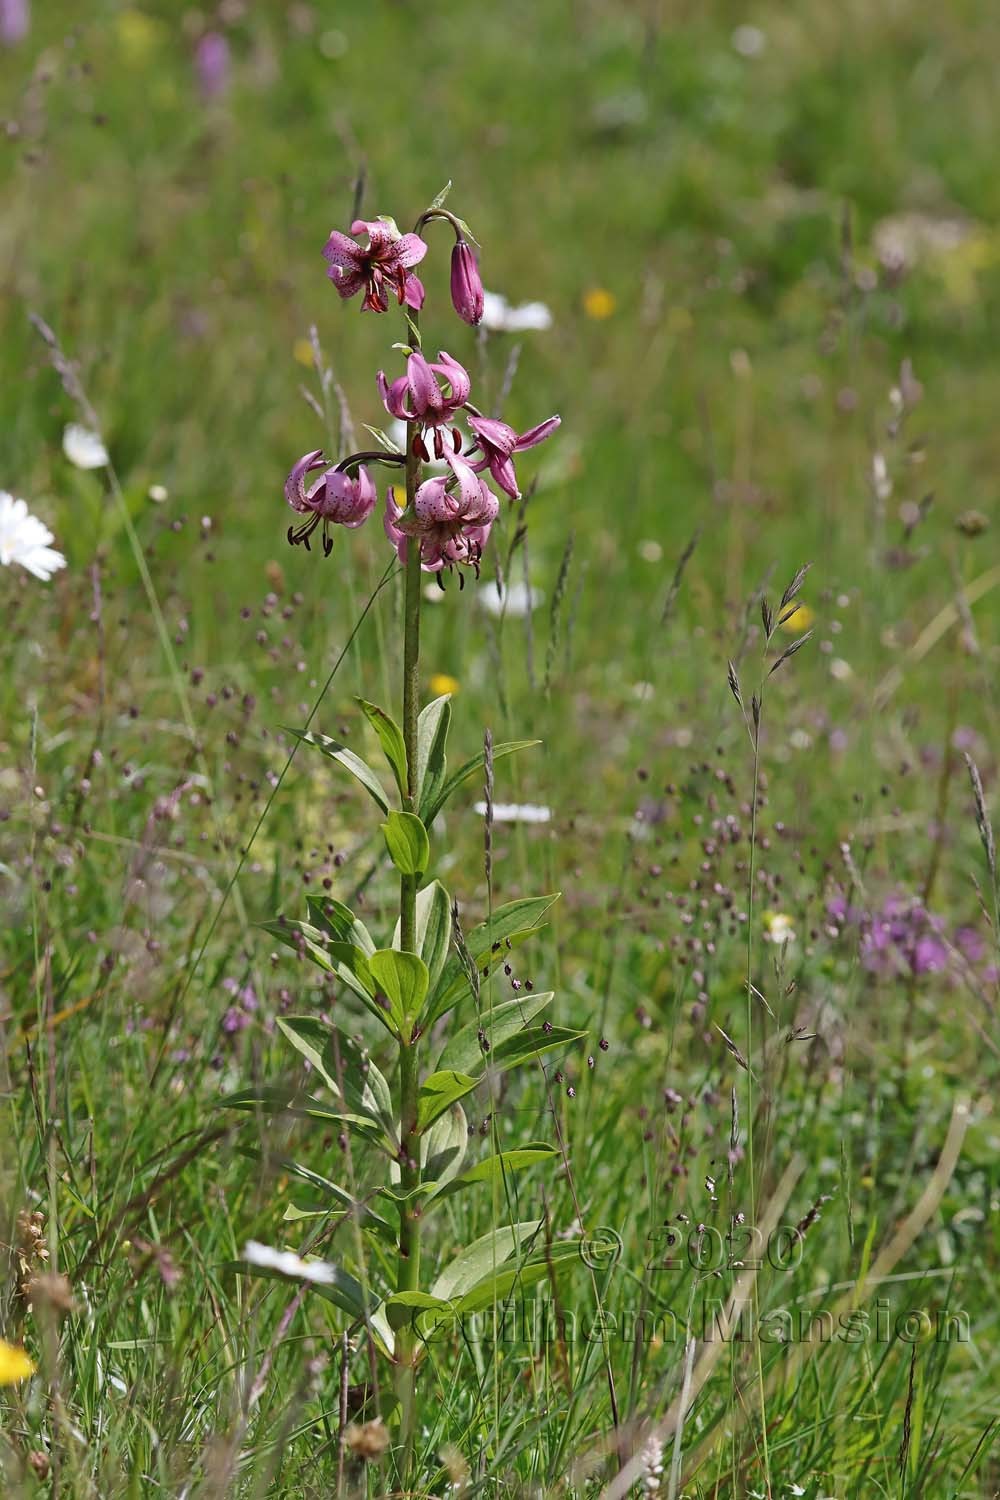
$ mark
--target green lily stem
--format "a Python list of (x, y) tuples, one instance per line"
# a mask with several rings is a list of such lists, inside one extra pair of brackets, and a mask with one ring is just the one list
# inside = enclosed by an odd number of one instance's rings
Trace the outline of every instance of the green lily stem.
[[(419, 640), (421, 589), (420, 547), (415, 538), (409, 541), (405, 577), (403, 690), (403, 737), (406, 751), (407, 783), (404, 810), (415, 813), (419, 696)], [(403, 1195), (413, 1193), (420, 1183), (420, 1141), (417, 1129), (419, 1074), (416, 1037), (402, 1036), (399, 1043), (400, 1183)], [(413, 1330), (405, 1326), (395, 1333), (396, 1392), (400, 1405), (403, 1484), (408, 1483), (412, 1463), (415, 1427), (415, 1384), (417, 1341)], [(420, 1254), (420, 1197), (406, 1197), (400, 1205), (400, 1227), (396, 1283), (397, 1292), (419, 1290)], [(400, 876), (400, 921), (401, 949), (411, 952), (418, 951), (416, 924), (417, 876)], [(415, 447), (416, 430), (410, 430), (405, 468), (407, 508), (412, 506), (420, 476), (421, 458)]]

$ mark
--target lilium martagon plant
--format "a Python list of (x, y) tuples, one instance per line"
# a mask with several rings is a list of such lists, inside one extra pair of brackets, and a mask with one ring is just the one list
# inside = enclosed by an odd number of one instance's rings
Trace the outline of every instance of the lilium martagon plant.
[[(402, 1484), (413, 1480), (417, 1382), (428, 1335), (466, 1314), (484, 1309), (540, 1282), (579, 1255), (575, 1239), (542, 1240), (542, 1218), (502, 1225), (461, 1248), (443, 1267), (421, 1250), (444, 1202), (483, 1184), (501, 1194), (510, 1175), (553, 1160), (554, 1145), (532, 1141), (503, 1150), (492, 1119), (490, 1155), (472, 1162), (464, 1100), (494, 1073), (510, 1070), (577, 1042), (585, 1034), (542, 1019), (553, 997), (515, 985), (513, 998), (493, 1000), (488, 978), (541, 923), (555, 896), (515, 899), (462, 936), (451, 894), (432, 875), (432, 832), (436, 817), (463, 782), (536, 741), (500, 743), (449, 772), (450, 694), (419, 703), (419, 642), (422, 572), (445, 576), (478, 571), (501, 505), (485, 475), (511, 500), (520, 495), (513, 457), (551, 435), (561, 420), (555, 415), (523, 434), (473, 406), (467, 370), (446, 351), (429, 360), (422, 350), (419, 316), (426, 294), (412, 268), (426, 256), (425, 227), (444, 222), (455, 232), (450, 281), (454, 311), (472, 325), (483, 315), (482, 285), (467, 226), (436, 202), (405, 236), (390, 218), (352, 223), (351, 236), (335, 231), (326, 244), (328, 274), (342, 299), (364, 292), (362, 310), (385, 314), (392, 295), (405, 315), (405, 374), (390, 382), (380, 370), (376, 386), (388, 413), (406, 424), (406, 452), (366, 451), (329, 462), (320, 448), (301, 456), (289, 473), (284, 496), (298, 519), (287, 539), (308, 549), (317, 529), (328, 557), (338, 528), (365, 525), (377, 503), (376, 469), (389, 469), (383, 528), (400, 561), (404, 588), (401, 723), (382, 707), (358, 699), (385, 760), (393, 787), (352, 748), (316, 732), (296, 732), (297, 738), (357, 778), (379, 809), (386, 856), (399, 876), (396, 930), (377, 941), (357, 915), (333, 896), (308, 896), (308, 917), (265, 924), (266, 930), (340, 982), (357, 1011), (355, 1021), (339, 1027), (316, 1015), (283, 1017), (277, 1025), (309, 1065), (306, 1076), (282, 1087), (241, 1091), (223, 1102), (257, 1116), (310, 1118), (336, 1130), (350, 1185), (337, 1183), (334, 1172), (280, 1157), (282, 1171), (303, 1185), (303, 1198), (287, 1204), (285, 1218), (307, 1227), (300, 1250), (245, 1256), (241, 1271), (304, 1279), (339, 1310), (349, 1345), (368, 1374), (374, 1349), (388, 1378), (374, 1398), (395, 1439), (391, 1450)], [(446, 473), (424, 477), (432, 453), (446, 464)]]

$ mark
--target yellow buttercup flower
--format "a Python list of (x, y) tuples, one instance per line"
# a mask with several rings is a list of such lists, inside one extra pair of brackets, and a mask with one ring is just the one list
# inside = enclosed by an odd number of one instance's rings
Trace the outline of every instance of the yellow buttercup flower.
[(118, 37), (121, 48), (131, 61), (140, 62), (146, 59), (159, 41), (162, 29), (160, 22), (144, 12), (130, 7), (120, 13), (117, 20)]
[(23, 1348), (12, 1345), (0, 1338), (0, 1386), (12, 1385), (31, 1376), (35, 1371), (35, 1366)]
[(616, 310), (617, 302), (614, 294), (604, 288), (594, 287), (586, 291), (583, 298), (583, 308), (586, 316), (594, 320), (602, 321), (611, 317)]
[(446, 694), (453, 694), (459, 691), (460, 685), (457, 679), (445, 673), (434, 673), (430, 679), (430, 690), (434, 695), (439, 696)]
[(815, 618), (813, 610), (800, 601), (788, 616), (782, 622), (782, 628), (790, 633), (799, 634), (809, 628)]
[(304, 337), (296, 340), (293, 347), (293, 356), (297, 362), (307, 367), (312, 368), (314, 364), (314, 355), (313, 346), (310, 340)]

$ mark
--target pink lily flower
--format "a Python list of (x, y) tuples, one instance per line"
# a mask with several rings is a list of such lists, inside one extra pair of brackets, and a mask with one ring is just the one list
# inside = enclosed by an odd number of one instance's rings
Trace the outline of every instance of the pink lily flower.
[(506, 422), (477, 415), (469, 415), (469, 425), (483, 456), (470, 466), (477, 473), (488, 467), (495, 482), (512, 500), (520, 497), (513, 460), (514, 454), (540, 444), (561, 425), (561, 417), (554, 416), (519, 436)]
[[(408, 422), (417, 422), (436, 429), (452, 425), (459, 409), (463, 407), (471, 391), (471, 380), (466, 370), (446, 352), (439, 352), (437, 362), (428, 362), (419, 350), (408, 355), (406, 374), (389, 384), (383, 371), (379, 371), (377, 378), (378, 388), (388, 412), (398, 419)], [(439, 437), (436, 433), (436, 450), (438, 458), (445, 457)]]
[[(298, 530), (290, 526), (287, 539), (294, 545), (302, 542), (308, 549), (310, 535), (322, 522), (324, 554), (329, 555), (333, 544), (329, 534), (329, 525), (341, 525), (350, 529), (357, 529), (367, 520), (374, 508), (377, 496), (376, 487), (366, 467), (359, 465), (356, 477), (328, 465), (322, 450), (315, 450), (301, 457), (291, 470), (285, 485), (285, 498), (294, 510), (310, 517)], [(309, 485), (308, 476), (318, 470), (324, 471)]]
[(329, 264), (328, 275), (342, 299), (346, 299), (365, 289), (362, 311), (388, 312), (387, 288), (395, 291), (399, 303), (419, 310), (424, 300), (424, 286), (411, 269), (423, 259), (427, 251), (427, 244), (416, 234), (402, 234), (392, 219), (379, 219), (374, 221), (355, 220), (350, 227), (352, 236), (368, 235), (368, 246), (361, 246), (342, 232), (334, 231), (330, 235), (322, 253)]
[(422, 569), (431, 573), (464, 565), (472, 566), (478, 576), (480, 562), (500, 505), (483, 482), (462, 459), (449, 450), (445, 455), (454, 476), (437, 476), (422, 483), (414, 496), (413, 515), (403, 520), (404, 511), (396, 502), (393, 488), (387, 491), (384, 528), (402, 563), (406, 561), (409, 537), (418, 540)]

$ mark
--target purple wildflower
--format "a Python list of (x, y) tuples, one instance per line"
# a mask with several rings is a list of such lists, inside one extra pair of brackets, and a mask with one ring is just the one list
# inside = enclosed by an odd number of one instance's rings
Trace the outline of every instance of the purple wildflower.
[(409, 537), (418, 540), (423, 570), (433, 572), (464, 565), (473, 567), (478, 575), (480, 561), (499, 508), (497, 500), (465, 461), (449, 450), (444, 454), (453, 471), (453, 477), (437, 476), (426, 481), (419, 487), (414, 498), (413, 514), (404, 519), (404, 511), (397, 505), (392, 487), (387, 492), (384, 522), (386, 534), (396, 547), (400, 560), (406, 562)]
[(0, 43), (7, 45), (15, 45), (27, 36), (30, 26), (29, 0), (0, 0)]
[(350, 227), (352, 236), (368, 235), (368, 246), (364, 247), (343, 233), (335, 231), (330, 234), (323, 253), (329, 264), (328, 275), (342, 299), (348, 299), (364, 288), (365, 294), (362, 311), (388, 312), (387, 288), (395, 291), (399, 303), (419, 310), (424, 300), (424, 287), (411, 268), (423, 259), (427, 251), (427, 244), (417, 234), (402, 235), (393, 220), (387, 218), (373, 221), (355, 220)]
[(200, 38), (195, 51), (195, 69), (201, 93), (205, 100), (220, 98), (228, 89), (230, 68), (230, 52), (229, 43), (223, 35), (216, 31), (208, 31)]
[(456, 241), (452, 252), (450, 280), (451, 298), (456, 312), (466, 323), (475, 326), (482, 320), (484, 308), (484, 290), (475, 255), (466, 240), (460, 236)]
[(512, 500), (520, 497), (512, 455), (540, 444), (561, 425), (561, 417), (554, 416), (519, 436), (512, 427), (500, 420), (471, 414), (469, 424), (483, 457), (472, 466), (478, 473), (488, 467), (496, 483)]

